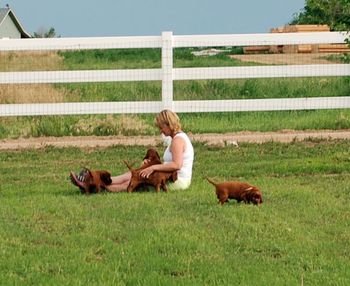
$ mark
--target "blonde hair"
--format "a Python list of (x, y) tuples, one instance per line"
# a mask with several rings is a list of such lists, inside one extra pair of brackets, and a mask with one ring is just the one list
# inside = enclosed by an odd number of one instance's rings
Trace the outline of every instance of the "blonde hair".
[(180, 120), (176, 113), (172, 112), (171, 110), (165, 109), (166, 110), (162, 110), (157, 116), (155, 120), (156, 125), (159, 127), (164, 126), (162, 125), (167, 125), (173, 133), (177, 133), (177, 132), (181, 131), (181, 125)]

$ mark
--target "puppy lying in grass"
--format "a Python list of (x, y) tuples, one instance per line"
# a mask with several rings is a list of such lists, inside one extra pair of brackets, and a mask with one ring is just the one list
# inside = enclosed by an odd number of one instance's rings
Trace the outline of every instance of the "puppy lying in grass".
[(108, 185), (112, 183), (111, 175), (109, 171), (103, 170), (92, 171), (86, 168), (85, 168), (80, 172), (80, 176), (82, 177), (81, 181), (73, 172), (70, 172), (70, 177), (71, 181), (74, 185), (78, 186), (82, 193), (88, 194), (93, 193), (98, 193)]
[(263, 202), (262, 198), (262, 194), (260, 190), (256, 187), (244, 182), (234, 181), (229, 181), (225, 182), (217, 183), (207, 177), (208, 182), (214, 185), (216, 189), (216, 194), (219, 201), (222, 205), (230, 199), (235, 199), (238, 203), (242, 201), (245, 203), (252, 203), (256, 205), (260, 204)]

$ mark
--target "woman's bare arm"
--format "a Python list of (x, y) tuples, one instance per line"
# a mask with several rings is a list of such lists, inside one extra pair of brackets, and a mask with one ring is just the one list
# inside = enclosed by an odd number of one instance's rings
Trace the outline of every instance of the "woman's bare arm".
[(147, 168), (146, 168), (140, 172), (140, 176), (147, 177), (155, 171), (170, 171), (168, 172), (175, 171), (181, 169), (181, 168), (183, 164), (183, 155), (185, 147), (185, 143), (184, 139), (180, 137), (175, 137), (177, 138), (174, 138), (171, 144), (171, 149), (172, 157), (173, 161), (168, 163), (162, 164), (153, 165)]

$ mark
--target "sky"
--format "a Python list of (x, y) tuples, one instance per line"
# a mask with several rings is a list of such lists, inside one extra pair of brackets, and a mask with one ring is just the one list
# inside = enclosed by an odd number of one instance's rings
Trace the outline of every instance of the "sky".
[(116, 36), (158, 36), (164, 31), (172, 31), (174, 35), (238, 34), (267, 33), (273, 28), (283, 26), (293, 19), (293, 15), (301, 11), (305, 4), (305, 0), (164, 0), (37, 0), (0, 0), (0, 7), (4, 8), (8, 4), (26, 31), (31, 35), (43, 29), (54, 28), (57, 36), (66, 37), (93, 37)]

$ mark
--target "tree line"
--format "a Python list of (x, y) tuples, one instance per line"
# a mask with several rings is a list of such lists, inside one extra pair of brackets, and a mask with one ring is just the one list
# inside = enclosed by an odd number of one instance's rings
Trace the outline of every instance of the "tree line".
[(306, 0), (305, 6), (300, 12), (295, 14), (290, 24), (326, 24), (334, 31), (350, 31), (350, 0)]

